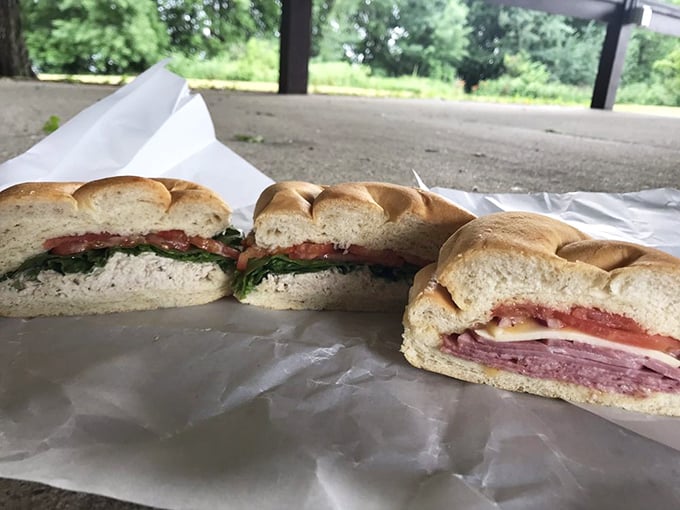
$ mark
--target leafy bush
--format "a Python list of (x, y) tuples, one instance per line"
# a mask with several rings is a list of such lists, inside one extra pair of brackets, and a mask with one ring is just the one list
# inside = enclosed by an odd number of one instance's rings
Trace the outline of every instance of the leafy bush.
[(147, 1), (123, 0), (54, 0), (49, 2), (23, 1), (21, 5), (24, 13), (26, 42), (31, 59), (38, 72), (93, 73), (116, 74), (128, 72), (138, 72), (155, 63), (161, 58), (168, 44), (168, 36), (159, 18), (155, 4)]
[(414, 76), (390, 77), (374, 75), (369, 67), (365, 65), (351, 64), (344, 62), (312, 62), (310, 66), (310, 84), (319, 87), (347, 87), (359, 89), (371, 89), (375, 91), (379, 91), (381, 95), (394, 95), (404, 97), (436, 98), (459, 99), (463, 97), (463, 82), (449, 82), (428, 78)]
[(662, 84), (657, 82), (655, 83), (634, 83), (622, 86), (617, 92), (616, 103), (655, 105), (676, 106), (680, 106), (679, 97), (670, 90), (669, 90)]
[(243, 45), (232, 46), (229, 51), (210, 59), (199, 59), (195, 57), (189, 57), (179, 54), (174, 54), (169, 68), (184, 77), (205, 79), (251, 81), (277, 82), (279, 61), (278, 48), (275, 41), (256, 38), (252, 38)]
[(591, 91), (590, 87), (571, 85), (551, 81), (549, 72), (544, 64), (531, 61), (526, 55), (506, 55), (504, 62), (506, 73), (497, 79), (480, 82), (475, 92), (476, 96), (494, 96), (509, 97), (517, 100), (528, 99), (540, 99), (571, 103), (584, 103), (590, 99)]

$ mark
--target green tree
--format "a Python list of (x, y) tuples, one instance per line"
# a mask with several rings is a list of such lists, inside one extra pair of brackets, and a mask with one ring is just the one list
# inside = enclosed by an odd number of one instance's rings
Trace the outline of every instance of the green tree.
[(680, 106), (680, 47), (677, 47), (669, 53), (666, 57), (655, 62), (653, 67), (654, 71), (659, 74), (661, 83), (671, 96), (670, 100), (673, 106)]
[(406, 0), (400, 8), (406, 31), (405, 36), (399, 39), (398, 43), (401, 53), (398, 63), (397, 74), (416, 74), (435, 78), (453, 80), (456, 76), (456, 68), (466, 53), (469, 29), (465, 25), (467, 7), (457, 0), (431, 0), (427, 2), (420, 0)]
[(545, 13), (515, 8), (507, 8), (500, 11), (499, 22), (504, 31), (502, 45), (506, 54), (524, 54), (534, 61), (544, 64), (554, 80), (571, 84), (590, 84), (594, 82), (605, 28), (592, 22), (585, 22)]
[(625, 84), (647, 82), (651, 79), (654, 73), (654, 66), (655, 62), (662, 60), (676, 48), (680, 46), (680, 40), (674, 37), (652, 32), (643, 28), (639, 28), (634, 31), (629, 44), (622, 77), (622, 83)]
[(313, 44), (317, 52), (313, 54), (321, 61), (334, 62), (350, 59), (353, 55), (353, 48), (357, 47), (361, 39), (353, 21), (354, 13), (356, 9), (357, 0), (334, 0), (331, 8), (322, 18), (320, 15), (316, 18), (319, 25), (316, 35), (313, 31)]
[(411, 74), (444, 78), (451, 78), (455, 73), (455, 68), (465, 54), (467, 43), (467, 29), (464, 22), (467, 11), (466, 7), (458, 0), (364, 0), (358, 2), (349, 22), (359, 37), (346, 45), (346, 52), (352, 60), (370, 65), (373, 70), (392, 76)]
[(505, 32), (499, 21), (500, 7), (477, 0), (466, 0), (468, 11), (466, 23), (470, 31), (468, 37), (468, 48), (467, 53), (458, 65), (459, 76), (464, 82), (466, 92), (471, 92), (478, 84), (482, 80), (494, 79), (504, 72), (504, 53), (502, 42)]
[(469, 8), (467, 22), (471, 29), (468, 53), (459, 66), (459, 72), (468, 92), (482, 80), (495, 79), (506, 71), (503, 64), (506, 55), (522, 55), (522, 59), (539, 63), (547, 69), (552, 80), (572, 84), (591, 84), (594, 80), (605, 29), (603, 25), (588, 21), (568, 18), (530, 10), (495, 6), (480, 0), (465, 0)]
[(22, 7), (24, 12), (26, 43), (33, 63), (39, 71), (74, 73), (86, 72), (110, 74), (141, 71), (161, 59), (168, 45), (168, 37), (164, 26), (158, 16), (155, 2), (148, 0), (57, 0), (51, 1), (23, 0)]
[(320, 1), (314, 1), (312, 5), (313, 9), (312, 18), (311, 56), (315, 57), (319, 56), (321, 52), (321, 48), (325, 33), (329, 25), (329, 17), (333, 10), (335, 0), (324, 0)]
[(274, 38), (278, 32), (280, 13), (280, 2), (271, 0), (156, 0), (160, 17), (167, 27), (173, 49), (186, 55), (196, 55), (206, 60), (222, 53), (236, 45), (244, 45), (251, 37)]

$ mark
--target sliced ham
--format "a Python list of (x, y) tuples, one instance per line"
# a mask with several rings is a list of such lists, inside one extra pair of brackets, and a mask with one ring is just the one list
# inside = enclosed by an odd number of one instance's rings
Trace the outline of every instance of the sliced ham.
[(533, 377), (556, 380), (573, 383), (595, 389), (642, 396), (652, 391), (669, 392), (675, 393), (680, 392), (680, 370), (643, 356), (639, 356), (615, 349), (604, 348), (565, 340), (535, 340), (523, 342), (496, 342), (482, 338), (472, 331), (467, 331), (462, 334), (444, 336), (441, 351), (489, 367)]

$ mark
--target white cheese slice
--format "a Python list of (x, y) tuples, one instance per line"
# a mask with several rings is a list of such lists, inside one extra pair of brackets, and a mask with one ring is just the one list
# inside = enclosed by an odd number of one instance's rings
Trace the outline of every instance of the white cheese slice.
[(498, 342), (513, 342), (548, 339), (567, 340), (588, 344), (599, 347), (604, 347), (623, 351), (657, 360), (675, 368), (680, 367), (680, 360), (670, 355), (660, 351), (638, 347), (611, 341), (587, 334), (571, 328), (562, 328), (556, 329), (548, 327), (530, 319), (510, 327), (501, 327), (494, 323), (489, 323), (483, 328), (474, 330), (476, 334), (485, 339)]

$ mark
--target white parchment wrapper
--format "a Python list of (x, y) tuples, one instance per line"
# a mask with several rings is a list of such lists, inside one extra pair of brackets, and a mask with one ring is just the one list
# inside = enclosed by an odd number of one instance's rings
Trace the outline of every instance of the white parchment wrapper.
[(166, 60), (152, 67), (129, 84), (84, 110), (23, 154), (0, 165), (0, 190), (14, 184), (30, 181), (86, 181), (117, 175), (133, 175), (147, 177), (171, 177), (191, 180), (210, 187), (219, 194), (235, 209), (253, 204), (263, 189), (274, 182), (217, 140), (210, 114), (202, 97), (191, 93), (185, 80), (165, 69)]
[[(0, 476), (38, 481), (69, 489), (86, 491), (165, 508), (302, 509), (673, 508), (678, 504), (678, 421), (588, 406), (588, 411), (568, 403), (464, 383), (410, 367), (400, 353), (401, 314), (267, 311), (226, 299), (205, 306), (89, 317), (0, 319)], [(82, 113), (24, 155), (0, 166), (0, 188), (21, 180), (86, 179), (115, 174), (182, 176), (215, 188), (236, 207), (240, 225), (247, 225), (256, 196), (271, 181), (216, 141), (204, 103), (161, 65)], [(436, 188), (477, 214), (505, 209), (542, 211), (573, 223), (595, 236), (642, 241), (678, 254), (677, 213), (679, 192), (670, 189), (629, 194), (483, 195)], [(163, 155), (172, 148), (178, 157)]]

